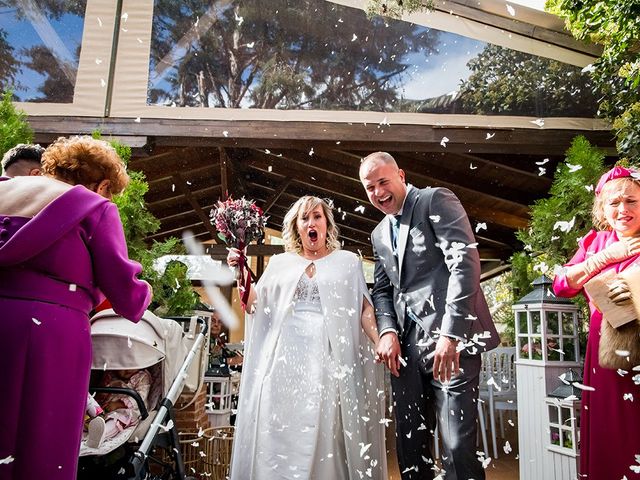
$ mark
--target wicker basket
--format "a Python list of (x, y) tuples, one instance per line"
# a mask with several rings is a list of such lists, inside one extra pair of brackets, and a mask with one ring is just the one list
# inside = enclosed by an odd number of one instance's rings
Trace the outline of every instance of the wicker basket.
[(234, 427), (226, 426), (209, 428), (203, 431), (201, 436), (194, 432), (181, 434), (180, 445), (187, 475), (192, 476), (200, 480), (225, 480), (229, 473), (231, 454), (234, 432)]

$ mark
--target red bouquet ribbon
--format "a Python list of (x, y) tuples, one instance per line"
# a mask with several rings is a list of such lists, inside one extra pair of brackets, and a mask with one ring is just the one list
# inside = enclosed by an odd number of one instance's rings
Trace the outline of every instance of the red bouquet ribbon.
[(240, 276), (239, 283), (242, 289), (241, 296), (241, 305), (243, 310), (246, 311), (249, 297), (252, 279), (252, 274), (248, 264), (248, 260), (244, 252), (244, 245), (241, 241), (239, 245), (240, 254), (238, 260), (238, 268)]

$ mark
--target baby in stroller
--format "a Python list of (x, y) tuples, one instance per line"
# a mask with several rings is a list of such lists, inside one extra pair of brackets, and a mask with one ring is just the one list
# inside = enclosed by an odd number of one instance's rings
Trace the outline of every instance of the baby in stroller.
[[(92, 418), (88, 425), (87, 448), (99, 448), (103, 441), (114, 437), (126, 428), (138, 424), (141, 414), (137, 404), (131, 396), (119, 394), (99, 395), (97, 400), (89, 394), (87, 402), (87, 414)], [(139, 394), (144, 404), (148, 408), (148, 399), (152, 381), (152, 377), (148, 369), (133, 369), (129, 370), (118, 370), (105, 372), (101, 385), (105, 387), (115, 387), (132, 389)]]

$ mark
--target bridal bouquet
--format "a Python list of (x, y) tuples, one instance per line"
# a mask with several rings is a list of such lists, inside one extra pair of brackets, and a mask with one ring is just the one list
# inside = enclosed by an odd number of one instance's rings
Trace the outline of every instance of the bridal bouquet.
[(218, 232), (218, 236), (226, 245), (239, 249), (240, 253), (238, 268), (240, 279), (242, 306), (246, 308), (252, 277), (252, 273), (249, 267), (244, 248), (251, 242), (262, 238), (267, 217), (264, 216), (262, 209), (257, 206), (254, 201), (243, 198), (236, 200), (229, 198), (223, 202), (219, 200), (216, 208), (211, 210), (211, 221)]

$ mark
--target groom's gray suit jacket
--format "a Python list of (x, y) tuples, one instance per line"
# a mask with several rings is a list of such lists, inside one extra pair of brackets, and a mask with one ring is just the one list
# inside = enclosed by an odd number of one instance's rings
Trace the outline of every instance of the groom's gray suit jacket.
[[(372, 242), (376, 261), (373, 294), (378, 329), (382, 333), (386, 330), (395, 329), (402, 338), (402, 333), (408, 329), (409, 322), (414, 321), (431, 336), (437, 332), (466, 341), (476, 339), (478, 350), (490, 350), (499, 344), (499, 338), (480, 285), (480, 261), (475, 239), (466, 213), (456, 196), (446, 188), (409, 188), (403, 208), (397, 242), (397, 256), (393, 251), (391, 239), (391, 225), (389, 217), (385, 217), (372, 232)], [(435, 339), (427, 341), (425, 347), (431, 350), (435, 347)]]

